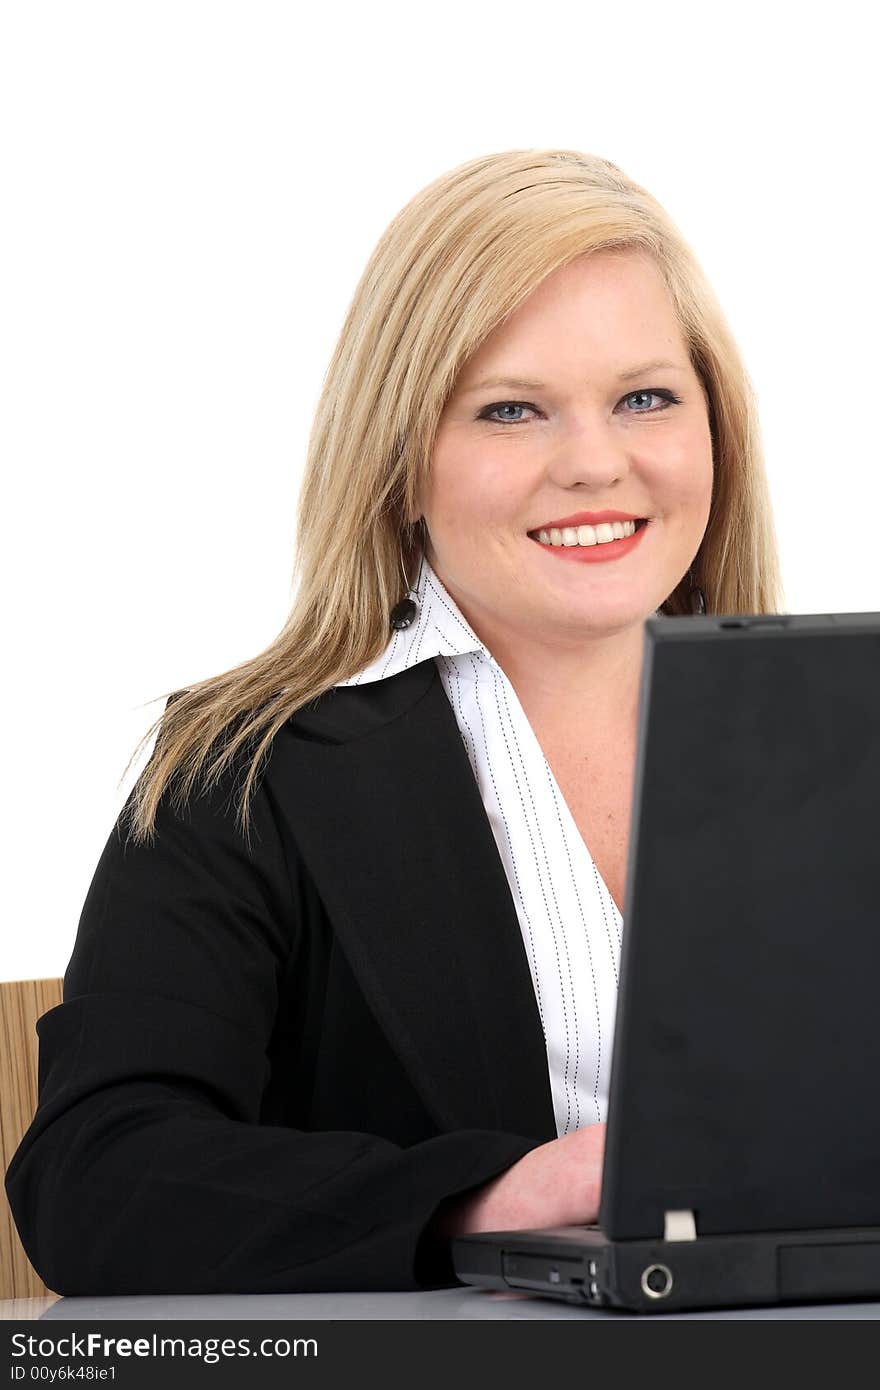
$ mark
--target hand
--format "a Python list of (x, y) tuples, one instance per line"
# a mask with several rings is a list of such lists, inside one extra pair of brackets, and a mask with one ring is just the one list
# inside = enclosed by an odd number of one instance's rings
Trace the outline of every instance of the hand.
[(447, 1238), (475, 1232), (542, 1228), (575, 1224), (594, 1224), (597, 1220), (600, 1200), (606, 1124), (599, 1121), (535, 1148), (494, 1179), (469, 1192), (441, 1203), (429, 1228), (434, 1235)]

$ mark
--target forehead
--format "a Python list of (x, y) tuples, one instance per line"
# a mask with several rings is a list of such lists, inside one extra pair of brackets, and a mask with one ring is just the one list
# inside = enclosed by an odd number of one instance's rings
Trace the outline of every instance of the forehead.
[(520, 385), (525, 389), (538, 389), (545, 381), (544, 373), (589, 376), (594, 372), (625, 382), (665, 363), (669, 370), (690, 370), (690, 359), (673, 303), (662, 276), (649, 256), (605, 252), (580, 257), (551, 273), (503, 322), (496, 326), (462, 366), (457, 376), (456, 395), (494, 384)]

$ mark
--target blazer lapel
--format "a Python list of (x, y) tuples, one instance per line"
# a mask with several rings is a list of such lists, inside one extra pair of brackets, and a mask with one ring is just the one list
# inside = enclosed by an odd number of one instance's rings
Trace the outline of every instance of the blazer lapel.
[(543, 1033), (515, 906), (473, 773), (433, 657), (384, 680), (334, 689), (291, 717), (289, 735), (277, 739), (273, 762), (281, 773), (275, 789), (299, 847), (365, 995), (440, 1129), (498, 1129), (544, 1140), (557, 1138)]

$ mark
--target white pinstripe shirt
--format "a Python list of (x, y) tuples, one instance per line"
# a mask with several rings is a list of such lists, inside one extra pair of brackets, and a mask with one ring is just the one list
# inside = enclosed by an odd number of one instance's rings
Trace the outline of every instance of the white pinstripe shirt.
[(546, 1044), (550, 1082), (558, 1136), (607, 1117), (608, 1097), (623, 919), (595, 865), (511, 683), (490, 652), (474, 632), (426, 557), (418, 580), (418, 614), (409, 628), (394, 631), (385, 650), (362, 670), (339, 684), (350, 685), (384, 679), (433, 655), (463, 740), (506, 874), (518, 916)]

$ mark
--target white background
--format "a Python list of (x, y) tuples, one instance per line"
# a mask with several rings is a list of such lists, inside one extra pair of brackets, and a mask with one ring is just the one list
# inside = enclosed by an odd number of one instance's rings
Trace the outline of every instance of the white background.
[(0, 438), (4, 477), (3, 890), (0, 979), (63, 974), (95, 864), (143, 758), (119, 781), (137, 741), (162, 708), (162, 692), (224, 670), (261, 650), (278, 632), (290, 603), (296, 500), (311, 417), (342, 317), (368, 255), (393, 214), (426, 183), (467, 158), (514, 147), (566, 146), (603, 154), (652, 191), (682, 228), (718, 293), (757, 389), (790, 612), (880, 611), (880, 566), (873, 540), (880, 500), (877, 412), (876, 52), (862, 32), (859, 4), (690, 4), (496, 4), (317, 6), (251, 0), (5, 3), (0, 19)]

